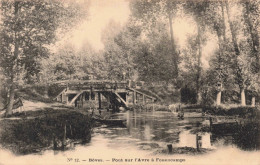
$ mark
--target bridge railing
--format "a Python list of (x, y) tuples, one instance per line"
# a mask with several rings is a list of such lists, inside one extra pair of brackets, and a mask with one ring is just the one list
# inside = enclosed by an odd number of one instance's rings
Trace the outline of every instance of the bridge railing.
[(128, 82), (124, 81), (119, 81), (121, 82), (116, 81), (102, 80), (73, 80), (71, 81), (66, 80), (62, 81), (58, 81), (54, 83), (59, 85), (70, 88), (83, 89), (92, 89), (90, 88), (97, 89), (116, 89), (121, 88), (119, 89), (124, 89), (128, 87)]
[(103, 80), (63, 80), (59, 81), (53, 82), (53, 84), (57, 84), (60, 86), (72, 88), (78, 88), (76, 89), (83, 88), (88, 89), (92, 88), (99, 89), (105, 88), (106, 89), (115, 89), (113, 88), (120, 89), (124, 89), (129, 87), (132, 88), (141, 89), (143, 85), (144, 87), (144, 82), (142, 81), (134, 81), (130, 80), (126, 81), (121, 81)]

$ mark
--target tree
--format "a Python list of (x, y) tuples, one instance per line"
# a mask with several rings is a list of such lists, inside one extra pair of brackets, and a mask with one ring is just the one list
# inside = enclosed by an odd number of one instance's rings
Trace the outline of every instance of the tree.
[(105, 29), (103, 33), (104, 33), (103, 38), (103, 42), (105, 46), (104, 53), (103, 52), (104, 57), (104, 61), (107, 72), (107, 78), (108, 78), (119, 81), (119, 80), (123, 80), (124, 74), (126, 79), (131, 79), (135, 76), (135, 72), (133, 60), (134, 57), (137, 52), (139, 46), (140, 40), (140, 30), (136, 27), (132, 26), (131, 22), (130, 22), (125, 26), (121, 28), (117, 28), (121, 26), (112, 20)]
[(222, 90), (227, 83), (227, 79), (229, 71), (228, 67), (229, 65), (229, 60), (230, 58), (228, 50), (228, 43), (226, 33), (225, 17), (224, 10), (224, 2), (222, 1), (213, 2), (209, 3), (209, 5), (206, 11), (206, 17), (205, 22), (206, 24), (213, 33), (216, 34), (217, 39), (218, 43), (218, 51), (216, 51), (213, 58), (211, 58), (211, 68), (210, 74), (213, 74), (214, 76), (213, 82), (210, 84), (215, 87), (216, 91), (217, 89), (216, 105), (220, 105), (221, 103)]
[(196, 88), (197, 94), (197, 104), (200, 104), (201, 102), (201, 73), (202, 69), (201, 65), (202, 49), (202, 32), (204, 31), (205, 25), (205, 17), (207, 9), (209, 5), (209, 1), (205, 0), (199, 1), (193, 1), (187, 0), (186, 2), (185, 0), (183, 5), (185, 10), (194, 17), (194, 19), (197, 24), (197, 41), (198, 45), (197, 50), (198, 51), (197, 66)]
[[(259, 84), (260, 78), (260, 68), (259, 49), (259, 23), (260, 5), (260, 1), (252, 1), (248, 0), (250, 1), (241, 1), (242, 9), (244, 20), (245, 26), (246, 24), (245, 33), (247, 33), (248, 34), (247, 41), (250, 47), (249, 54), (252, 60), (250, 60), (251, 68), (250, 73), (255, 76), (251, 76), (251, 83), (249, 87), (251, 90), (256, 91), (260, 88)], [(255, 103), (255, 94), (254, 96), (253, 94), (251, 103), (253, 107)]]
[(171, 59), (169, 60), (173, 63), (172, 66), (173, 66), (172, 71), (173, 74), (171, 75), (175, 80), (178, 76), (178, 72), (179, 56), (173, 34), (173, 18), (177, 11), (180, 3), (178, 1), (166, 0), (150, 0), (152, 1), (146, 0), (137, 0), (135, 1), (131, 1), (130, 6), (132, 13), (133, 21), (134, 19), (137, 23), (138, 24), (142, 23), (141, 24), (143, 28), (143, 32), (147, 32), (152, 31), (153, 27), (159, 22), (160, 22), (164, 20), (166, 25), (166, 20), (168, 20), (168, 24), (170, 36), (170, 40), (169, 41), (171, 48), (169, 51), (171, 55)]
[(158, 82), (173, 83), (175, 79), (172, 75), (176, 72), (172, 69), (174, 64), (172, 62), (172, 57), (168, 54), (170, 53), (172, 48), (169, 44), (170, 40), (171, 40), (170, 37), (167, 32), (167, 26), (162, 22), (158, 22), (148, 34), (147, 32), (146, 38), (142, 42), (138, 52), (136, 52), (134, 60), (139, 74), (139, 79), (148, 82), (152, 83), (153, 82)]
[(21, 75), (21, 71), (26, 71), (26, 77), (40, 73), (39, 62), (38, 64), (40, 58), (48, 57), (49, 50), (48, 46), (55, 41), (56, 30), (61, 23), (64, 26), (68, 24), (64, 23), (66, 17), (74, 15), (73, 12), (78, 10), (70, 10), (72, 6), (67, 6), (58, 1), (43, 1), (39, 0), (31, 1), (9, 1), (5, 0), (1, 2), (1, 14), (2, 18), (0, 26), (1, 26), (0, 39), (1, 58), (0, 61), (3, 72), (8, 79), (9, 89), (8, 108), (7, 106), (6, 115), (11, 115), (14, 101), (15, 89), (17, 85), (16, 81)]
[(113, 80), (121, 80), (123, 72), (124, 67), (126, 63), (125, 57), (124, 59), (123, 57), (123, 53), (120, 47), (115, 41), (116, 37), (119, 35), (122, 28), (119, 23), (118, 23), (114, 21), (110, 21), (106, 28), (104, 30), (102, 36), (102, 42), (103, 42), (105, 46), (103, 56), (104, 54), (104, 60), (107, 73), (106, 78), (109, 78)]
[(200, 67), (198, 61), (199, 55), (197, 49), (198, 51), (198, 39), (196, 34), (194, 35), (192, 35), (188, 36), (187, 41), (188, 41), (185, 48), (182, 51), (182, 64), (180, 68), (181, 68), (181, 76), (183, 80), (184, 82), (185, 80), (185, 84), (182, 85), (187, 87), (193, 90), (196, 90), (197, 88), (197, 75), (198, 67)]
[[(217, 105), (220, 105), (221, 97), (221, 90), (223, 87), (227, 89), (234, 89), (234, 84), (238, 84), (241, 92), (241, 103), (245, 106), (245, 88), (252, 88), (252, 84), (256, 78), (252, 73), (256, 73), (256, 66), (254, 61), (257, 61), (252, 46), (252, 41), (250, 37), (249, 38), (246, 36), (250, 36), (250, 29), (247, 23), (251, 23), (247, 19), (248, 15), (245, 16), (246, 8), (244, 2), (241, 2), (244, 10), (240, 10), (239, 3), (229, 3), (225, 1), (220, 1), (218, 2), (211, 2), (207, 11), (207, 16), (206, 23), (210, 28), (217, 35), (219, 50), (215, 52), (216, 56), (211, 58), (211, 68), (210, 74), (214, 74), (217, 79), (217, 84), (218, 88), (216, 101)], [(232, 18), (232, 15), (230, 13), (230, 5), (236, 9), (236, 16), (243, 15), (245, 20), (241, 19)], [(227, 19), (229, 26), (226, 31), (226, 23), (225, 18), (227, 14)], [(249, 28), (244, 28), (243, 21), (248, 26), (245, 26)], [(257, 18), (254, 18), (255, 22), (257, 22)], [(215, 86), (216, 83), (210, 83)], [(232, 32), (229, 34), (226, 32)], [(227, 11), (225, 14), (225, 9)]]
[[(49, 81), (62, 80), (70, 80), (77, 77), (78, 76), (84, 76), (84, 74), (77, 73), (81, 71), (82, 71), (81, 64), (84, 61), (77, 55), (75, 47), (71, 44), (68, 43), (63, 46), (59, 48), (56, 52), (50, 55), (48, 59), (45, 60), (47, 61), (42, 62), (42, 65), (45, 65), (42, 70), (42, 74), (44, 71), (45, 76), (43, 77), (47, 83)], [(47, 75), (46, 71), (47, 72), (49, 73)]]
[(260, 72), (260, 68), (259, 49), (259, 34), (258, 30), (259, 26), (259, 18), (260, 10), (259, 5), (260, 7), (260, 2), (258, 1), (254, 1), (248, 0), (250, 1), (242, 1), (241, 3), (243, 7), (243, 11), (244, 21), (247, 27), (247, 33), (249, 33), (250, 38), (248, 42), (250, 43), (251, 51), (251, 53), (255, 59), (255, 60), (252, 65), (252, 70), (254, 73), (258, 73)]
[[(230, 29), (233, 47), (233, 53), (234, 51), (233, 60), (233, 67), (236, 81), (240, 89), (241, 101), (241, 105), (244, 106), (246, 105), (245, 89), (247, 84), (250, 79), (249, 78), (248, 66), (249, 66), (247, 62), (248, 61), (245, 55), (246, 55), (246, 51), (243, 50), (243, 47), (240, 48), (239, 47), (239, 42), (238, 37), (239, 29), (237, 24), (241, 23), (239, 22), (233, 22), (231, 19), (230, 9), (230, 5), (228, 1), (226, 1), (225, 4), (227, 14), (228, 18), (229, 27)], [(247, 47), (245, 46), (244, 46), (245, 49)]]

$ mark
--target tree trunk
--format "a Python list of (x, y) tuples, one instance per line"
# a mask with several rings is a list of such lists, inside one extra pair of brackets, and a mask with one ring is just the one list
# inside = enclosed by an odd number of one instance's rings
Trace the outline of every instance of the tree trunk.
[(251, 102), (251, 106), (254, 107), (255, 107), (255, 97), (253, 95)]
[(223, 38), (225, 44), (226, 42), (226, 29), (225, 20), (224, 7), (224, 3), (222, 0), (221, 4), (222, 16), (223, 30)]
[(174, 68), (175, 72), (173, 73), (175, 73), (174, 78), (177, 78), (178, 76), (178, 53), (177, 55), (176, 50), (175, 43), (173, 34), (172, 19), (172, 13), (171, 15), (170, 11), (168, 15), (169, 21), (170, 30), (171, 42), (173, 57)]
[[(226, 34), (225, 17), (224, 10), (224, 6), (223, 2), (224, 4), (223, 0), (221, 3), (222, 17), (223, 30), (222, 34), (219, 28), (215, 29), (217, 33), (218, 39), (218, 43), (220, 52), (218, 58), (218, 70), (219, 74), (218, 81), (221, 82), (222, 80), (221, 73), (222, 75), (221, 66), (222, 65), (224, 64), (221, 61), (221, 56), (223, 56), (225, 48), (226, 38)], [(218, 90), (216, 101), (216, 105), (218, 106), (221, 105), (221, 98), (222, 94), (221, 89), (222, 91), (221, 87), (222, 89), (222, 83), (218, 84), (217, 84), (219, 89)], [(223, 41), (221, 41), (221, 35), (223, 35)]]
[(241, 106), (246, 106), (246, 102), (245, 93), (245, 89), (243, 87), (241, 90)]
[(64, 129), (62, 143), (62, 149), (65, 150), (66, 146), (66, 136), (67, 132), (66, 128), (66, 124), (64, 124)]
[(222, 95), (221, 91), (218, 91), (217, 95), (216, 104), (217, 106), (221, 105), (221, 93)]
[(235, 31), (234, 25), (233, 24), (231, 20), (230, 19), (230, 13), (229, 8), (228, 1), (226, 1), (226, 7), (228, 19), (228, 22), (230, 26), (230, 28), (232, 39), (234, 49), (237, 56), (241, 55), (240, 54), (240, 51), (238, 46), (237, 35)]
[(216, 30), (218, 38), (218, 44), (220, 52), (218, 58), (218, 67), (216, 68), (217, 70), (218, 75), (217, 80), (218, 81), (217, 84), (217, 89), (218, 91), (216, 100), (216, 104), (218, 107), (221, 103), (221, 97), (222, 91), (221, 93), (222, 87), (222, 78), (221, 74), (222, 74), (221, 68), (221, 64), (222, 66), (223, 64), (221, 60), (221, 56), (223, 56), (224, 52), (223, 54), (223, 49), (224, 45), (221, 41), (221, 33), (217, 28)]
[(244, 87), (244, 78), (242, 74), (242, 68), (239, 66), (238, 61), (238, 56), (240, 56), (240, 51), (238, 46), (237, 35), (233, 24), (231, 20), (230, 19), (230, 13), (229, 8), (228, 1), (224, 1), (226, 2), (226, 7), (228, 19), (228, 22), (230, 26), (231, 35), (234, 49), (236, 55), (235, 60), (236, 73), (235, 73), (237, 77), (240, 81), (239, 84), (241, 92), (241, 105), (244, 106), (246, 105), (246, 101)]
[[(12, 114), (13, 104), (14, 104), (15, 88), (15, 83), (14, 83), (17, 67), (17, 60), (19, 52), (19, 48), (18, 39), (17, 29), (15, 27), (15, 31), (14, 33), (15, 37), (14, 46), (14, 57), (11, 65), (10, 85), (11, 83), (9, 93), (8, 105), (5, 114), (7, 116)], [(14, 6), (14, 10), (15, 18), (18, 19), (17, 16), (18, 18), (19, 2), (17, 1), (15, 1)]]
[(14, 86), (14, 84), (12, 83), (10, 87), (9, 94), (8, 104), (5, 114), (5, 116), (11, 115), (12, 113), (13, 106), (14, 102), (14, 97), (15, 93), (14, 89), (15, 91)]
[(251, 37), (252, 43), (252, 48), (254, 55), (255, 56), (257, 65), (259, 66), (260, 64), (258, 51), (259, 47), (259, 36), (257, 30), (256, 31), (253, 27), (253, 25), (250, 19), (249, 4), (250, 3), (246, 1), (245, 4), (245, 8), (246, 12), (245, 10), (244, 15), (245, 23), (247, 24), (249, 32)]
[[(198, 39), (199, 52), (197, 62), (197, 75), (196, 86), (197, 90), (196, 88), (197, 92), (197, 104), (201, 104), (201, 98), (202, 100), (201, 93), (200, 84), (201, 80), (200, 82), (201, 76), (201, 58), (202, 54), (201, 47), (201, 31), (199, 23), (198, 23), (197, 27), (198, 33), (197, 35)], [(198, 20), (197, 22), (199, 22)]]
[(48, 85), (45, 85), (44, 88), (44, 97), (47, 98), (48, 98)]

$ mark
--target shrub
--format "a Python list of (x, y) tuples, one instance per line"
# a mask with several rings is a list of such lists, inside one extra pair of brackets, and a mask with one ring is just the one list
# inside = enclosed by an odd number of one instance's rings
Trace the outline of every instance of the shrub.
[(241, 117), (250, 117), (257, 116), (259, 112), (258, 108), (256, 107), (251, 107), (231, 106), (221, 106), (217, 107), (203, 107), (203, 112), (205, 112), (214, 115), (218, 115), (233, 116), (237, 115)]
[(47, 111), (43, 113), (43, 117), (38, 117), (34, 119), (8, 120), (3, 120), (1, 124), (3, 126), (0, 138), (1, 145), (5, 148), (10, 149), (15, 153), (20, 154), (26, 154), (35, 152), (39, 151), (44, 148), (50, 147), (53, 145), (54, 139), (60, 145), (63, 141), (65, 129), (66, 126), (66, 138), (73, 140), (80, 140), (83, 142), (89, 142), (91, 137), (91, 129), (93, 125), (92, 119), (88, 116), (83, 115), (79, 113), (75, 112), (62, 111), (62, 113), (57, 113), (53, 111)]

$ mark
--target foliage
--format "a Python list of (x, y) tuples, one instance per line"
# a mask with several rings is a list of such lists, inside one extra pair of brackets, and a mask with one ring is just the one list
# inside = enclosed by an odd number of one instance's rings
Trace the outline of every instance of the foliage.
[[(104, 56), (104, 60), (102, 61), (106, 64), (103, 65), (106, 71), (107, 71), (107, 75), (105, 75), (107, 79), (118, 80), (116, 81), (122, 80), (125, 76), (125, 79), (131, 79), (135, 76), (135, 72), (133, 60), (133, 56), (136, 54), (139, 49), (139, 35), (140, 33), (138, 28), (133, 26), (130, 22), (126, 27), (122, 28), (123, 29), (118, 28), (119, 25), (115, 22), (111, 21), (108, 26), (103, 33), (104, 33), (103, 37), (103, 42), (105, 45), (105, 49), (103, 54)], [(106, 34), (111, 34), (109, 35)]]
[[(79, 3), (52, 1), (36, 1), (20, 2), (2, 1), (1, 9), (3, 14), (1, 36), (1, 65), (9, 90), (13, 83), (18, 84), (41, 82), (48, 83), (54, 81), (68, 79), (110, 79), (118, 81), (125, 79), (146, 81), (150, 88), (154, 88), (153, 84), (159, 84), (161, 91), (157, 90), (158, 94), (168, 101), (178, 101), (179, 89), (183, 91), (182, 101), (189, 103), (199, 102), (205, 105), (216, 104), (216, 95), (222, 92), (222, 102), (239, 102), (239, 96), (226, 93), (238, 93), (243, 90), (247, 90), (259, 92), (259, 82), (260, 75), (258, 71), (259, 55), (259, 1), (247, 1), (243, 2), (229, 1), (214, 1), (204, 0), (200, 1), (144, 0), (134, 0), (129, 2), (131, 14), (127, 23), (123, 25), (111, 20), (103, 30), (102, 39), (104, 46), (104, 51), (97, 52), (87, 43), (79, 51), (71, 44), (65, 44), (53, 52), (49, 51), (50, 45), (56, 40), (62, 38), (62, 33), (69, 29), (87, 14), (87, 8), (81, 7)], [(176, 18), (184, 15), (183, 19), (192, 18), (192, 26), (197, 28), (195, 33), (188, 35), (186, 45), (179, 45), (174, 32), (174, 22)], [(206, 57), (204, 50), (211, 40), (217, 41), (217, 45), (212, 49), (216, 49), (210, 57)], [(207, 60), (209, 64), (208, 69), (201, 64)], [(231, 96), (230, 100), (225, 96)], [(165, 89), (161, 87), (165, 85)]]
[(93, 121), (88, 117), (76, 112), (62, 111), (63, 115), (59, 112), (55, 112), (52, 110), (45, 110), (37, 112), (37, 115), (42, 115), (45, 117), (37, 117), (34, 119), (9, 120), (3, 120), (1, 125), (3, 126), (0, 137), (1, 145), (5, 148), (11, 149), (14, 153), (21, 154), (28, 154), (32, 153), (39, 152), (49, 147), (53, 147), (53, 140), (56, 139), (57, 144), (62, 143), (64, 136), (64, 127), (66, 124), (66, 138), (73, 140), (78, 140), (82, 142), (89, 142), (91, 135), (91, 130), (93, 125)]
[[(159, 68), (153, 71), (161, 72), (170, 72), (167, 76), (169, 78), (164, 78), (166, 77), (165, 73), (162, 74), (162, 77), (158, 77), (160, 73), (154, 81), (158, 81), (159, 78), (162, 81), (170, 81), (174, 82), (174, 81), (178, 76), (179, 68), (178, 70), (179, 59), (179, 55), (173, 34), (172, 21), (179, 8), (180, 3), (176, 1), (164, 0), (155, 0), (151, 1), (145, 0), (139, 1), (131, 1), (130, 6), (132, 13), (132, 20), (137, 25), (141, 26), (142, 34), (146, 38), (148, 42), (145, 42), (145, 47), (149, 47), (148, 52), (146, 48), (141, 48), (141, 57), (151, 53), (152, 57), (152, 60), (158, 60), (158, 64), (150, 65), (152, 67), (151, 69), (156, 68), (159, 64)], [(151, 68), (148, 65), (147, 70)], [(165, 56), (167, 53), (167, 59)], [(147, 80), (152, 82), (153, 80)], [(152, 75), (151, 73), (147, 76)]]
[(256, 60), (252, 61), (251, 68), (250, 68), (253, 73), (259, 73), (260, 70), (259, 65), (260, 67), (259, 54), (259, 36), (258, 32), (259, 24), (260, 3), (259, 1), (244, 1), (246, 2), (241, 2), (241, 4), (243, 12), (243, 20), (246, 26), (245, 30), (244, 28), (245, 33), (249, 34), (247, 38), (250, 49), (250, 56), (254, 59)]
[(196, 92), (188, 87), (189, 86), (185, 86), (185, 87), (181, 89), (181, 102), (185, 104), (195, 104), (197, 102), (196, 97)]
[(16, 86), (20, 79), (33, 84), (32, 78), (38, 75), (41, 70), (40, 63), (40, 59), (49, 57), (49, 46), (56, 40), (56, 29), (67, 29), (67, 25), (72, 22), (77, 15), (81, 10), (75, 9), (79, 6), (75, 6), (72, 2), (66, 5), (64, 3), (57, 1), (43, 1), (39, 0), (31, 1), (13, 1), (3, 0), (1, 3), (0, 41), (0, 63), (1, 69), (9, 85), (9, 102), (7, 110), (7, 114), (10, 114), (13, 106), (14, 96)]
[(258, 113), (259, 116), (259, 114), (258, 109), (255, 107), (243, 107), (239, 106), (233, 107), (224, 107), (219, 106), (221, 107), (203, 107), (203, 112), (205, 112), (209, 114), (216, 115), (233, 116), (238, 115), (236, 116), (243, 117), (256, 117)]
[[(38, 59), (47, 57), (49, 53), (48, 50), (48, 46), (55, 41), (56, 30), (61, 24), (64, 26), (68, 26), (69, 23), (62, 22), (70, 17), (70, 21), (66, 21), (71, 23), (73, 21), (72, 16), (76, 16), (76, 11), (72, 9), (73, 4), (69, 7), (64, 6), (64, 4), (57, 1), (49, 2), (51, 1), (5, 1), (7, 0), (1, 2), (2, 19), (1, 28), (1, 39), (2, 41), (0, 46), (1, 50), (1, 65), (4, 70), (4, 74), (8, 77), (10, 77), (14, 68), (14, 73), (19, 75), (19, 70), (26, 70), (25, 78), (28, 78), (40, 72), (40, 67)], [(19, 52), (15, 53), (15, 50)]]
[(147, 40), (143, 42), (139, 51), (136, 55), (134, 61), (135, 61), (137, 70), (141, 80), (149, 82), (174, 82), (174, 76), (175, 72), (173, 68), (174, 68), (172, 60), (173, 60), (172, 56), (168, 55), (171, 50), (171, 46), (169, 45), (170, 39), (167, 33), (166, 27), (163, 23), (159, 22), (157, 24), (152, 31), (152, 32), (147, 35)]

